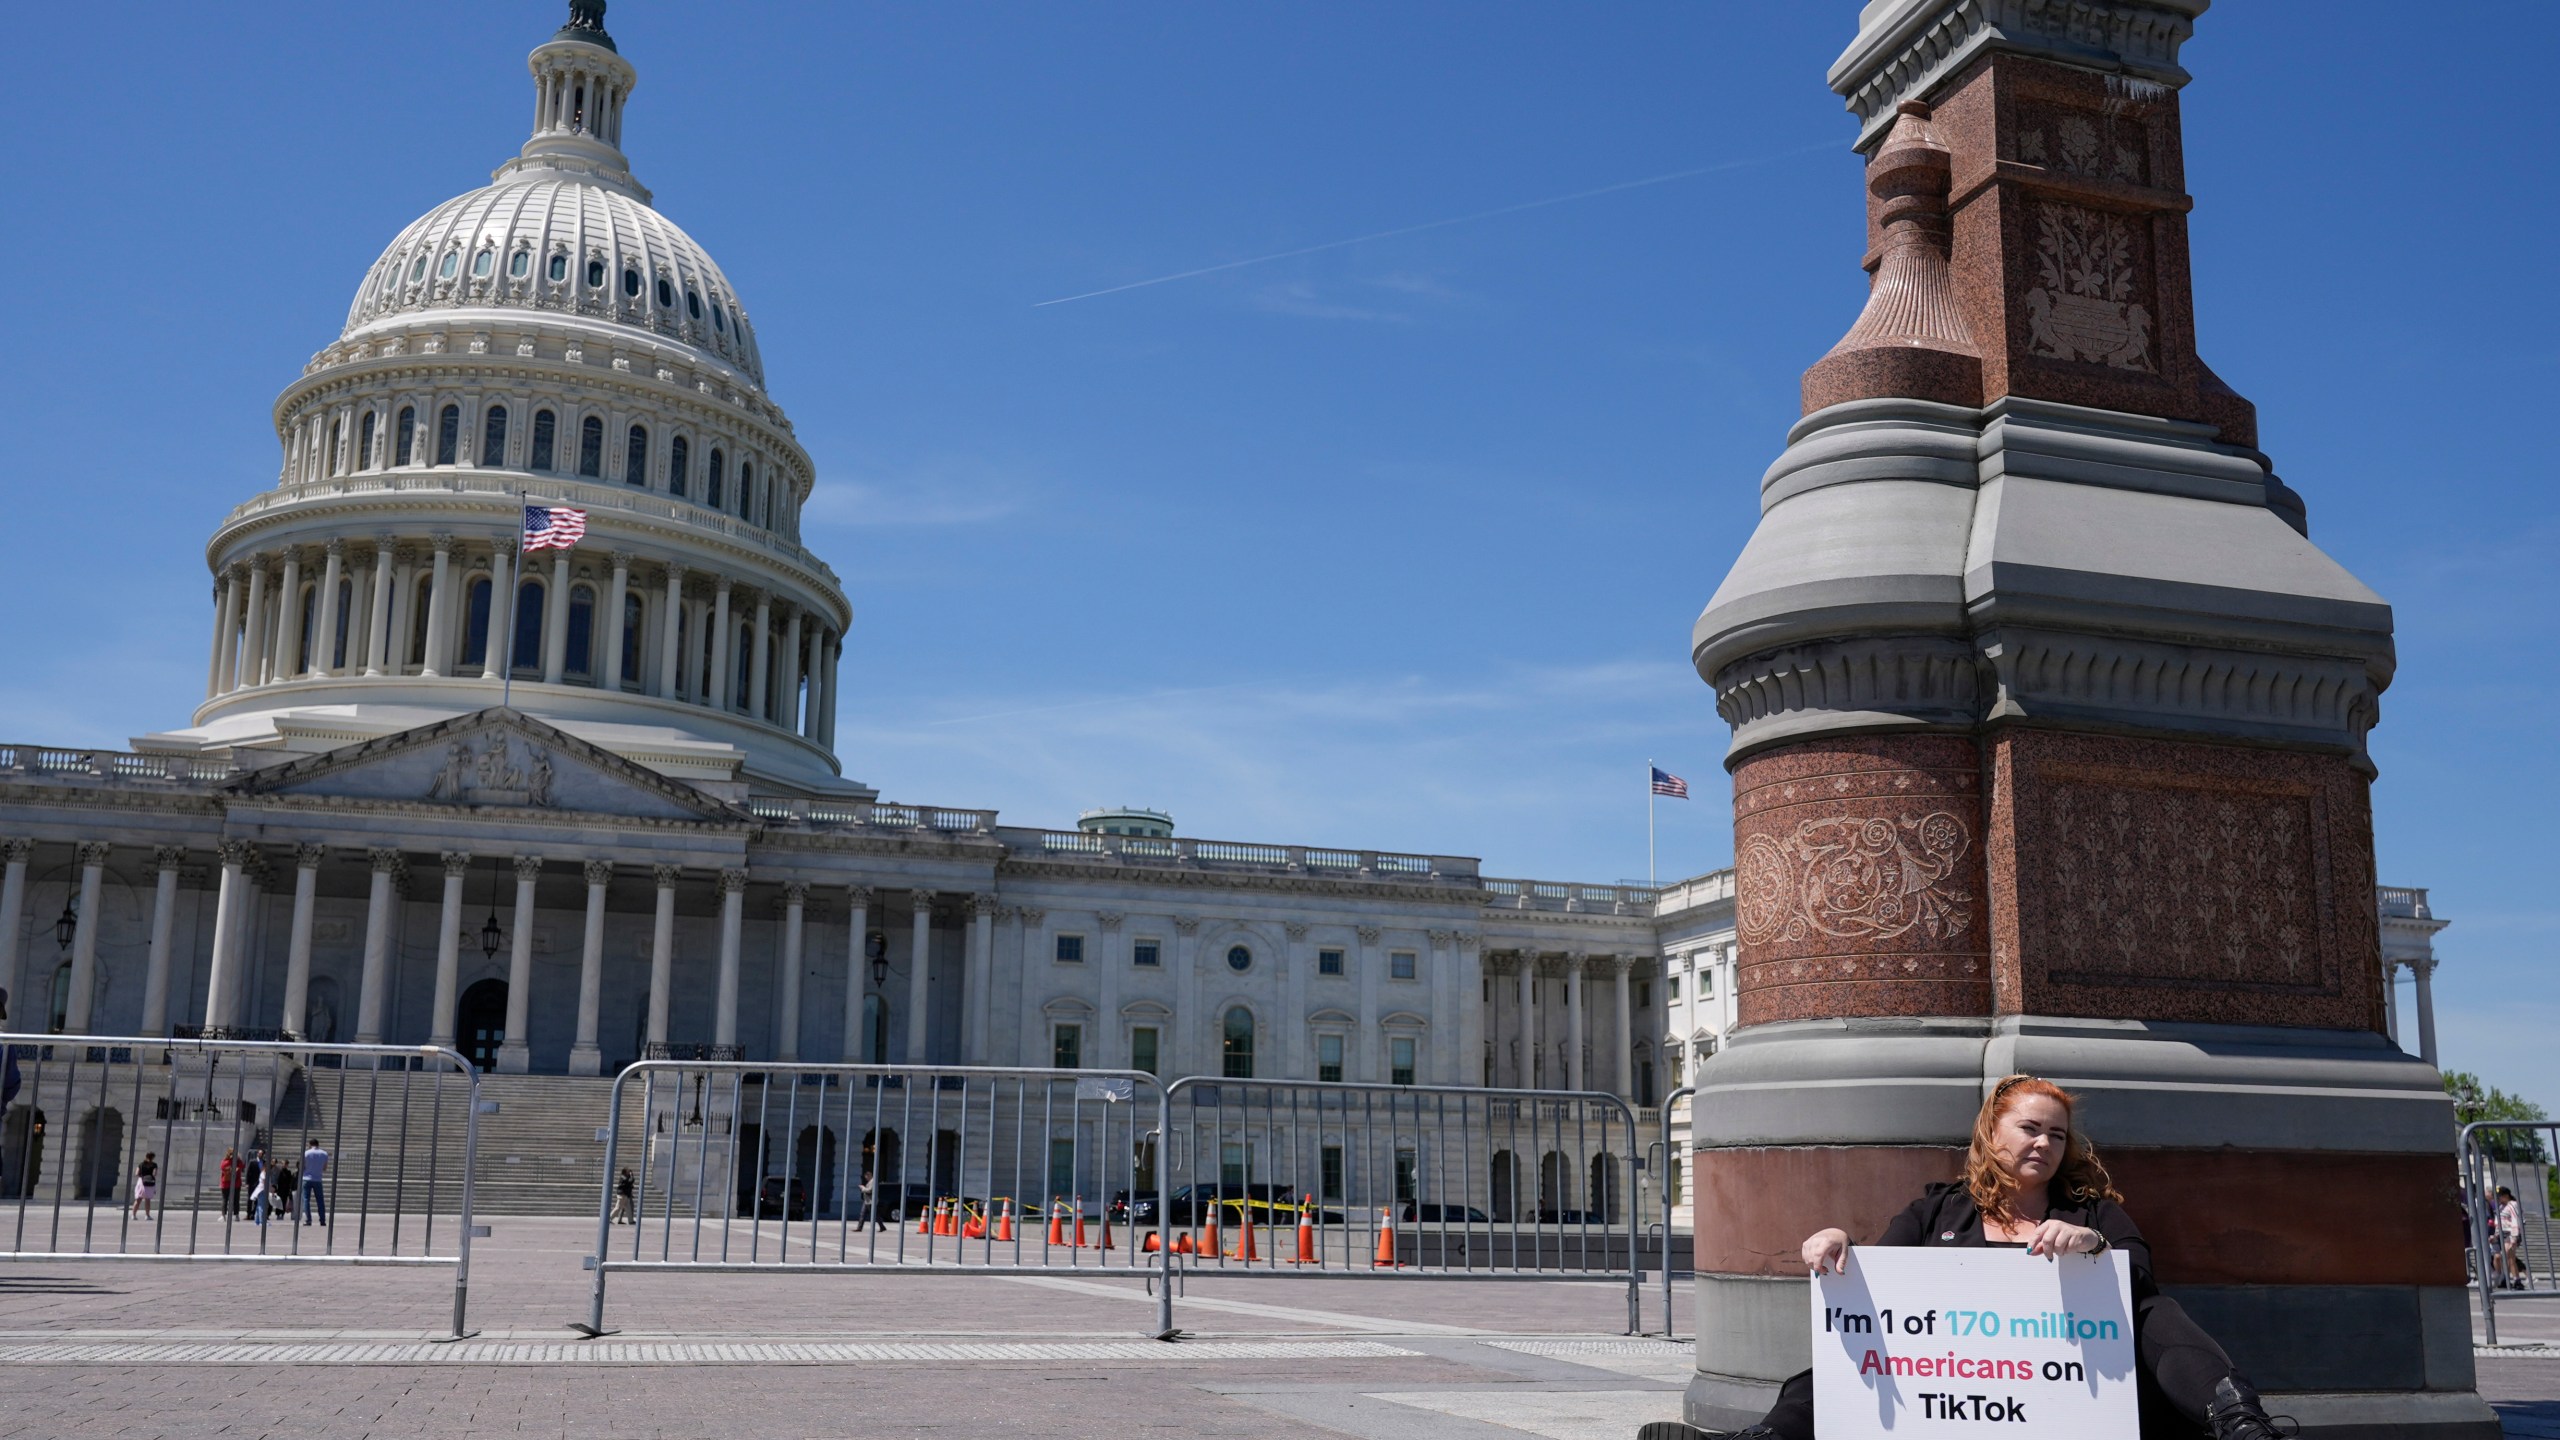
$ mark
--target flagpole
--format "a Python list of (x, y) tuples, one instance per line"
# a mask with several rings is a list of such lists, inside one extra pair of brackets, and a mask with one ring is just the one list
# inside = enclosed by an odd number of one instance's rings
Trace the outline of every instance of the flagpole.
[(518, 543), (511, 553), (509, 584), (506, 594), (506, 629), (502, 649), (502, 707), (511, 707), (512, 663), (513, 638), (517, 628), (516, 606), (520, 603), (519, 578), (524, 540), (524, 512), (527, 493), (520, 488), (516, 519)]
[(1655, 827), (1655, 792), (1652, 777), (1654, 762), (1648, 758), (1648, 772), (1646, 789), (1648, 816), (1648, 887), (1658, 888), (1658, 868), (1656, 860)]

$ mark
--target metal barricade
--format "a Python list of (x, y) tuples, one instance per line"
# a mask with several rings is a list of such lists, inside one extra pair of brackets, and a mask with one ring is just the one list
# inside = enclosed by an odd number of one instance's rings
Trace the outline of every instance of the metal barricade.
[(460, 1053), (442, 1048), (214, 1039), (0, 1034), (0, 1260), (196, 1262), (454, 1267), (452, 1338), (464, 1338), (473, 1225), (472, 1204), (479, 1114), (478, 1073)]
[[(1660, 1137), (1648, 1151), (1649, 1168), (1656, 1178), (1662, 1245), (1660, 1289), (1664, 1318), (1664, 1338), (1677, 1337), (1673, 1305), (1673, 1215), (1679, 1197), (1674, 1186), (1680, 1159), (1673, 1146), (1672, 1131), (1675, 1107), (1694, 1098), (1695, 1086), (1683, 1085), (1665, 1097), (1658, 1112)], [(1697, 1208), (1692, 1200), (1693, 1266)]]
[(1167, 1088), (1163, 1206), (1147, 1217), (1159, 1232), (1159, 1263), (1168, 1285), (1179, 1275), (1264, 1275), (1483, 1280), (1588, 1280), (1626, 1287), (1629, 1334), (1639, 1329), (1638, 1140), (1633, 1112), (1618, 1096), (1600, 1093), (1186, 1077)]
[[(2473, 1282), (2479, 1293), (2485, 1343), (2497, 1345), (2497, 1307), (2502, 1304), (2560, 1299), (2560, 1248), (2555, 1248), (2554, 1209), (2560, 1209), (2560, 1189), (2554, 1189), (2554, 1160), (2560, 1153), (2560, 1121), (2477, 1121), (2462, 1127), (2459, 1150)], [(2515, 1208), (2511, 1227), (2503, 1208), (2510, 1202)], [(2501, 1189), (2514, 1198), (2501, 1199)]]
[[(945, 1066), (643, 1060), (622, 1070), (612, 1090), (595, 1252), (585, 1262), (595, 1275), (585, 1334), (605, 1335), (605, 1280), (611, 1272), (1046, 1274), (1070, 1271), (1152, 1277), (1135, 1217), (1162, 1204), (1155, 1140), (1165, 1121), (1165, 1090), (1146, 1072)], [(1158, 1293), (1158, 1334), (1170, 1329), (1169, 1296)]]

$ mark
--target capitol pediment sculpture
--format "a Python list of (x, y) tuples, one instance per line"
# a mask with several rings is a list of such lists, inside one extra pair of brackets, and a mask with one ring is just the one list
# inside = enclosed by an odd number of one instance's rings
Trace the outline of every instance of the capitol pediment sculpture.
[(553, 806), (554, 771), (549, 750), (527, 741), (521, 748), (521, 761), (511, 737), (503, 733), (488, 733), (476, 752), (471, 739), (454, 739), (446, 748), (443, 764), (430, 781), (425, 798), (461, 803)]

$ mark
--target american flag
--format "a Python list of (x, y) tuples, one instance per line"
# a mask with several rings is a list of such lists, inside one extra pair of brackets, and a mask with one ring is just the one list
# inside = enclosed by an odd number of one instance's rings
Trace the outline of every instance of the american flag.
[(1658, 767), (1650, 767), (1651, 793), (1685, 800), (1689, 798), (1688, 784), (1685, 780)]
[(526, 551), (554, 548), (569, 549), (585, 536), (587, 515), (585, 511), (567, 507), (528, 506), (524, 506), (522, 544)]

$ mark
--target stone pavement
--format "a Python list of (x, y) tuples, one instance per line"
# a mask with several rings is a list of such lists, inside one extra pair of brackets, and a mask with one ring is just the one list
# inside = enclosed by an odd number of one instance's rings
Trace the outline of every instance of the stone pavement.
[[(475, 1252), (471, 1307), (476, 1339), (438, 1346), (451, 1306), (451, 1270), (92, 1262), (0, 1265), (0, 1437), (246, 1436), (363, 1437), (506, 1435), (802, 1440), (806, 1437), (1252, 1437), (1256, 1440), (1627, 1440), (1644, 1420), (1676, 1416), (1689, 1345), (1624, 1335), (1624, 1290), (1591, 1283), (1199, 1277), (1177, 1301), (1178, 1344), (1143, 1339), (1154, 1314), (1143, 1280), (1127, 1276), (613, 1275), (607, 1340), (579, 1341), (565, 1322), (586, 1312), (592, 1222), (501, 1218)], [(2510, 1435), (2560, 1438), (2560, 1305), (2501, 1310), (2502, 1352), (2481, 1359), (2482, 1388), (2507, 1416)], [(1660, 1324), (1659, 1293), (1647, 1291), (1645, 1323)]]

